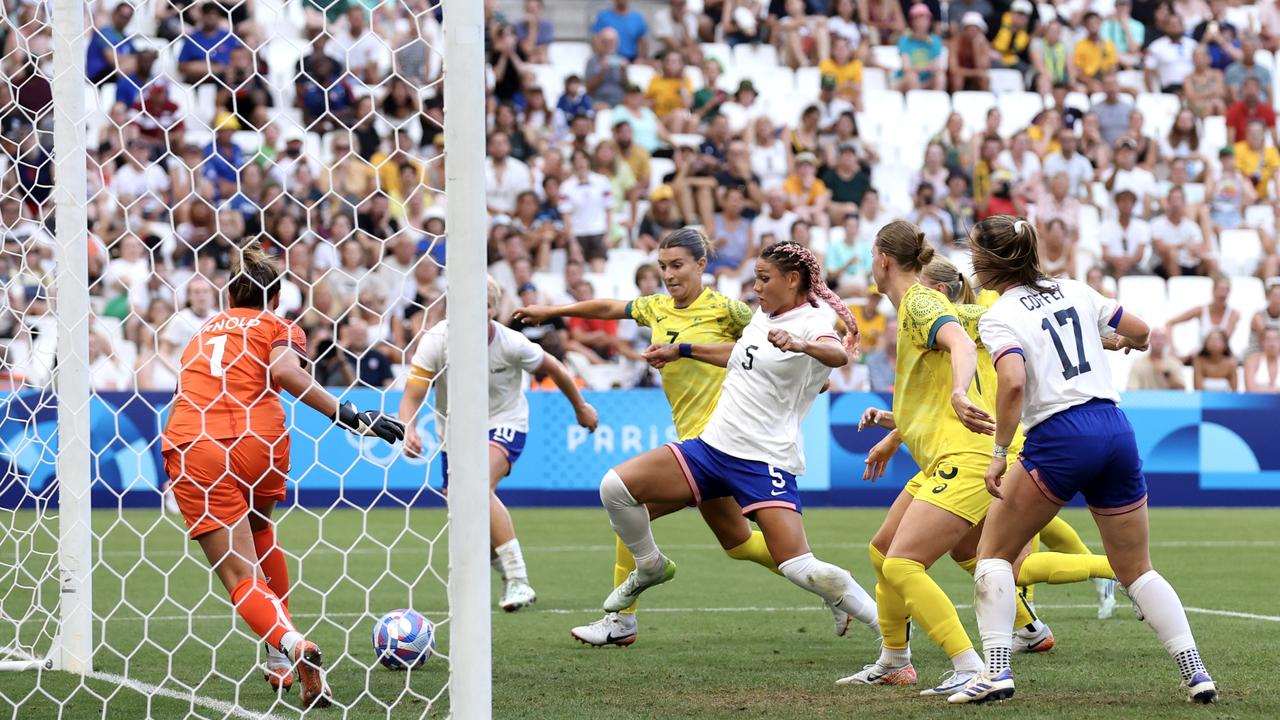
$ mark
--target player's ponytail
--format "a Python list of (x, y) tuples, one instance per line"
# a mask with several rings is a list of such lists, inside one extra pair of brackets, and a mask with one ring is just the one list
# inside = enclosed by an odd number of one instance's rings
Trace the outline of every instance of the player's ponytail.
[(1032, 224), (1024, 219), (1007, 215), (995, 215), (976, 224), (972, 232), (970, 245), (974, 270), (981, 285), (985, 288), (998, 291), (1010, 286), (1024, 285), (1040, 290), (1049, 290), (1053, 285), (1046, 280), (1046, 275), (1040, 268), (1038, 256), (1038, 236)]
[(901, 268), (908, 272), (919, 272), (934, 259), (934, 249), (926, 240), (924, 234), (918, 226), (907, 221), (897, 220), (884, 225), (876, 234), (875, 245), (883, 253), (894, 259)]
[(683, 248), (692, 256), (695, 262), (703, 260), (709, 255), (710, 243), (706, 235), (699, 228), (692, 226), (684, 226), (668, 234), (659, 244), (659, 249)]
[(263, 250), (259, 242), (254, 240), (247, 243), (236, 252), (231, 264), (231, 277), (228, 288), (231, 306), (236, 308), (267, 309), (279, 294), (281, 284), (279, 271), (275, 263)]
[(802, 289), (806, 291), (806, 301), (816, 308), (820, 299), (833, 309), (839, 318), (844, 322), (846, 329), (843, 341), (847, 353), (851, 356), (855, 356), (858, 348), (858, 326), (855, 318), (837, 295), (826, 285), (823, 273), (816, 258), (810, 250), (802, 245), (793, 241), (782, 241), (771, 244), (761, 252), (760, 258), (769, 262), (783, 272), (799, 272)]
[(976, 295), (970, 283), (957, 266), (945, 257), (938, 255), (923, 269), (921, 275), (923, 283), (929, 287), (944, 286), (943, 292), (953, 304), (977, 304)]

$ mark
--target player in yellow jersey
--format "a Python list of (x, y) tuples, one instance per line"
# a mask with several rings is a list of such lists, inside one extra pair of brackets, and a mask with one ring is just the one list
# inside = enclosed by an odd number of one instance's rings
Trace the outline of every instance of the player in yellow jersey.
[[(652, 328), (654, 343), (718, 344), (735, 342), (754, 314), (749, 306), (703, 286), (702, 275), (706, 267), (709, 244), (703, 232), (687, 226), (672, 233), (659, 244), (658, 263), (668, 295), (647, 295), (631, 301), (599, 299), (562, 306), (532, 306), (516, 309), (516, 317), (529, 324), (538, 324), (555, 317), (580, 317), (596, 319), (634, 319), (639, 325)], [(664, 389), (680, 441), (700, 436), (716, 405), (726, 373), (724, 367), (683, 359), (661, 367)], [(751, 528), (733, 497), (704, 500), (698, 508), (725, 552), (734, 559), (753, 561), (775, 572), (779, 572), (760, 531)], [(639, 635), (634, 606), (618, 613), (609, 613), (597, 622), (573, 628), (572, 636), (589, 645), (631, 645)], [(614, 588), (623, 582), (635, 567), (634, 558), (619, 540), (615, 547)], [(684, 505), (647, 505), (652, 519), (683, 509)], [(848, 615), (834, 608), (837, 633), (842, 635), (849, 622)]]
[(989, 357), (980, 372), (979, 352), (961, 317), (976, 323), (981, 307), (960, 312), (945, 295), (920, 283), (920, 273), (934, 257), (919, 228), (907, 222), (892, 222), (878, 232), (873, 251), (873, 275), (879, 288), (898, 309), (898, 354), (893, 413), (869, 413), (872, 420), (893, 429), (917, 461), (926, 480), (913, 495), (905, 491), (894, 504), (868, 549), (878, 574), (877, 599), (883, 643), (880, 659), (840, 683), (911, 684), (916, 680), (907, 642), (907, 619), (913, 619), (950, 656), (955, 670), (937, 686), (923, 691), (921, 695), (949, 695), (982, 670), (982, 665), (949, 598), (925, 571), (935, 560), (961, 546), (982, 520), (990, 503), (983, 479), (991, 442), (994, 376)]

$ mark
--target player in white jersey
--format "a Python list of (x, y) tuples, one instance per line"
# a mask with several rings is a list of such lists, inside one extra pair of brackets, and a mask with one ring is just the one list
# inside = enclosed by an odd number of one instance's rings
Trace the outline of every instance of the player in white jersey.
[[(1176, 663), (1192, 702), (1215, 702), (1217, 689), (1204, 667), (1178, 594), (1151, 566), (1148, 541), (1147, 490), (1132, 426), (1118, 406), (1103, 348), (1145, 351), (1150, 333), (1146, 323), (1081, 282), (1048, 279), (1039, 267), (1036, 232), (1028, 221), (1008, 216), (993, 216), (975, 226), (970, 243), (978, 282), (1002, 295), (980, 321), (979, 331), (997, 369), (997, 426), (992, 459), (985, 480), (993, 498), (979, 544), (974, 605), (986, 655), (986, 671), (948, 699), (955, 704), (1009, 698), (1015, 692), (1009, 657), (1015, 608), (1015, 562), (1023, 546), (1077, 494), (1084, 494), (1117, 577)], [(1020, 457), (1008, 467), (1006, 454), (1020, 419), (1027, 437)]]
[[(509, 512), (496, 493), (497, 484), (508, 475), (524, 448), (528, 425), (528, 404), (523, 392), (523, 376), (525, 372), (549, 375), (574, 408), (578, 423), (594, 433), (598, 420), (596, 410), (585, 401), (564, 366), (520, 333), (496, 323), (493, 319), (501, 299), (501, 290), (491, 276), (488, 281), (489, 332), (488, 355), (489, 381), (489, 424), (490, 534), (492, 565), (504, 580), (504, 591), (499, 603), (503, 610), (512, 612), (535, 602), (537, 596), (528, 581), (527, 571)], [(423, 335), (412, 358), (412, 364), (400, 408), (400, 417), (406, 425), (405, 452), (410, 457), (421, 456), (423, 445), (415, 423), (429, 389), (436, 388), (435, 425), (438, 441), (444, 446), (448, 412), (447, 385), (445, 381), (447, 326), (446, 320), (438, 323)], [(445, 492), (449, 481), (448, 453), (442, 452)]]
[[(657, 549), (645, 502), (698, 504), (705, 499), (731, 496), (759, 526), (781, 574), (875, 630), (875, 603), (845, 570), (814, 558), (805, 536), (796, 476), (804, 472), (805, 462), (799, 433), (801, 421), (833, 369), (848, 363), (856, 345), (856, 321), (823, 282), (823, 275), (814, 256), (798, 243), (782, 242), (767, 247), (757, 259), (755, 289), (761, 306), (736, 343), (650, 346), (645, 355), (655, 367), (686, 357), (727, 368), (725, 383), (712, 416), (700, 437), (669, 444), (641, 455), (605, 473), (599, 491), (614, 530), (635, 557), (636, 569), (607, 597), (603, 608), (610, 613), (628, 607), (645, 589), (671, 580), (677, 567)], [(849, 329), (843, 346), (827, 314), (818, 309), (818, 297), (837, 311)]]

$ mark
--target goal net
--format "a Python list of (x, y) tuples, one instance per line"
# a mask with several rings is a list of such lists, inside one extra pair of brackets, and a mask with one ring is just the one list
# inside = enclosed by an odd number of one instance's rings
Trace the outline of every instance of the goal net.
[[(420, 334), (450, 313), (449, 353), (456, 363), (484, 356), (484, 243), (446, 243), (446, 228), (466, 238), (483, 232), (484, 31), (481, 4), (467, 0), (122, 0), (3, 3), (0, 14), (0, 457), (0, 671), (0, 703), (20, 717), (294, 717), (299, 693), (279, 694), (263, 680), (264, 644), (238, 616), (168, 492), (161, 441), (187, 344), (207, 319), (226, 308), (230, 265), (240, 246), (258, 240), (284, 273), (276, 313), (303, 328), (309, 372), (340, 399), (397, 416), (410, 358)], [(272, 515), (289, 574), (288, 609), (298, 631), (321, 647), (337, 714), (343, 717), (487, 717), (489, 710), (489, 607), (484, 380), (450, 373), (454, 412), (448, 423), (454, 489), (447, 508), (441, 489), (442, 450), (430, 397), (418, 418), (422, 457), (348, 431), (283, 394), (291, 444), (287, 495)], [(435, 654), (412, 672), (395, 672), (380, 666), (371, 639), (380, 616), (411, 607), (435, 625)]]

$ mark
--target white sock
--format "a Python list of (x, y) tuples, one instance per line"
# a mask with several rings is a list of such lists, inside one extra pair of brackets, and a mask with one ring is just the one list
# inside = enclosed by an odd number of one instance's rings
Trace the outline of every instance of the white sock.
[(652, 534), (648, 509), (634, 498), (620, 477), (611, 468), (603, 477), (600, 486), (600, 496), (613, 530), (632, 554), (638, 569), (654, 571), (662, 567), (662, 557)]
[(495, 572), (499, 575), (501, 579), (505, 582), (507, 578), (503, 565), (502, 557), (493, 557), (491, 560), (491, 566)]
[(518, 539), (514, 538), (495, 549), (502, 569), (502, 575), (506, 581), (518, 580), (527, 581), (527, 572)]
[(1205, 668), (1200, 658), (1182, 603), (1173, 587), (1155, 571), (1151, 569), (1128, 586), (1129, 595), (1170, 655), (1177, 663), (1184, 680), (1188, 680), (1198, 672), (1204, 672)]
[(780, 572), (798, 586), (820, 596), (825, 600), (843, 610), (864, 624), (874, 626), (878, 624), (876, 605), (874, 601), (846, 570), (817, 559), (810, 552), (784, 561), (778, 567)]
[(992, 675), (997, 674), (1010, 667), (1012, 636), (1016, 612), (1016, 592), (1015, 580), (1011, 564), (1004, 559), (981, 559), (975, 567), (975, 611), (986, 658), (986, 671)]
[(295, 631), (288, 631), (282, 637), (280, 643), (280, 649), (287, 657), (292, 658), (294, 649), (297, 643), (304, 639), (302, 635)]
[(953, 669), (959, 672), (966, 672), (979, 673), (983, 671), (984, 667), (983, 660), (974, 649), (971, 648), (951, 658), (953, 665)]
[(882, 645), (880, 656), (877, 663), (886, 667), (901, 667), (910, 663), (911, 659), (910, 648), (896, 649), (887, 648)]

